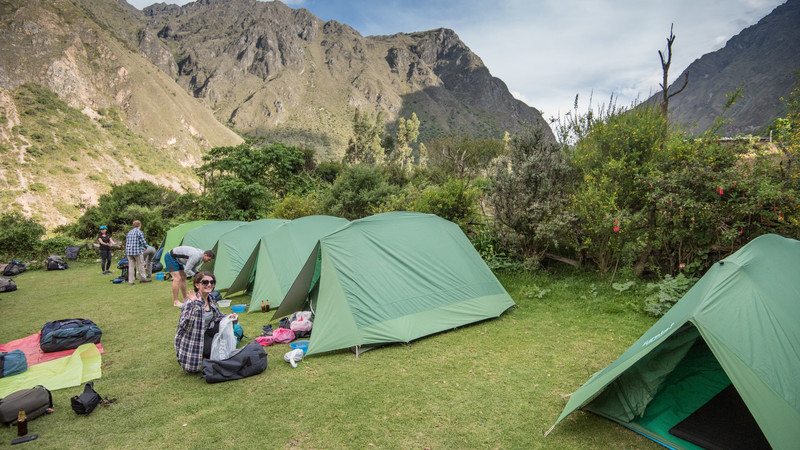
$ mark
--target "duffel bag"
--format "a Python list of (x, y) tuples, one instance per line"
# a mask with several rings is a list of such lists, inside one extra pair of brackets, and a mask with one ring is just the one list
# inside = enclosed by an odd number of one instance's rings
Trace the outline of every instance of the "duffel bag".
[(16, 375), (25, 372), (27, 369), (27, 358), (22, 350), (17, 349), (10, 352), (4, 352), (0, 353), (0, 378)]
[(10, 278), (6, 277), (0, 277), (0, 292), (9, 292), (17, 290), (17, 286), (15, 282)]
[(7, 424), (11, 424), (16, 423), (18, 416), (20, 410), (24, 410), (28, 420), (38, 417), (45, 413), (48, 409), (53, 407), (52, 398), (50, 391), (40, 385), (30, 389), (24, 389), (13, 393), (0, 400), (0, 422)]
[(203, 363), (203, 377), (207, 383), (214, 383), (235, 380), (255, 375), (264, 371), (267, 367), (267, 356), (262, 346), (254, 342), (252, 342), (237, 350), (228, 358), (224, 360), (218, 360), (206, 359)]
[(43, 352), (53, 352), (71, 349), (74, 349), (85, 343), (100, 343), (102, 333), (99, 327), (95, 323), (88, 319), (65, 319), (62, 320), (47, 322), (42, 329), (40, 339), (40, 347)]

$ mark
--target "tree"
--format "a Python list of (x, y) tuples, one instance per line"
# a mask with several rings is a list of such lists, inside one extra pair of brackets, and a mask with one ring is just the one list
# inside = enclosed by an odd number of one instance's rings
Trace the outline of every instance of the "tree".
[(416, 142), (419, 135), (419, 130), (420, 122), (415, 112), (410, 119), (406, 119), (399, 117), (398, 121), (395, 160), (403, 170), (410, 170), (411, 166), (414, 162), (414, 158), (412, 155), (413, 150), (409, 144)]
[(206, 218), (218, 220), (226, 219), (251, 220), (265, 217), (273, 201), (280, 199), (292, 192), (303, 193), (310, 190), (312, 183), (310, 177), (304, 172), (305, 162), (304, 152), (296, 148), (278, 143), (254, 149), (247, 143), (232, 147), (216, 147), (203, 157), (204, 164), (195, 170), (204, 179), (204, 190), (200, 200)]
[(559, 241), (565, 241), (562, 234), (569, 229), (572, 219), (567, 207), (571, 187), (574, 183), (573, 170), (558, 144), (548, 139), (540, 127), (528, 130), (511, 140), (509, 158), (502, 159), (495, 164), (490, 180), (489, 193), (489, 202), (494, 207), (496, 221), (501, 227), (501, 233), (511, 232), (511, 241), (517, 242), (524, 257), (537, 261)]
[(381, 136), (384, 127), (383, 112), (378, 112), (374, 120), (371, 114), (361, 112), (360, 108), (357, 108), (354, 114), (353, 123), (353, 134), (350, 139), (348, 146), (345, 153), (345, 159), (351, 164), (355, 164), (364, 163), (372, 165), (379, 165), (383, 163), (384, 157), (384, 151)]
[(672, 56), (672, 46), (676, 37), (673, 33), (673, 24), (670, 29), (670, 35), (667, 39), (667, 56), (666, 61), (662, 51), (658, 51), (661, 61), (663, 76), (663, 80), (661, 84), (662, 92), (661, 113), (662, 117), (666, 122), (668, 114), (668, 102), (670, 98), (678, 94), (684, 90), (688, 84), (689, 70), (686, 71), (683, 86), (677, 91), (669, 95), (668, 90), (669, 86), (668, 81), (668, 74)]

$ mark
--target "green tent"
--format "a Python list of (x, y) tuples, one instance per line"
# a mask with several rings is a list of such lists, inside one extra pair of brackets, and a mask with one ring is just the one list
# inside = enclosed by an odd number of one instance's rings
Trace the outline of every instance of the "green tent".
[(261, 300), (268, 300), (272, 308), (279, 306), (319, 239), (350, 222), (346, 219), (328, 216), (306, 216), (283, 224), (270, 233), (263, 236), (260, 240), (229, 290), (232, 293), (252, 288), (249, 312), (260, 311)]
[(393, 342), (408, 342), (424, 336), (498, 316), (515, 304), (457, 225), (433, 215), (407, 212), (389, 212), (354, 221), (320, 239), (275, 315), (280, 317), (303, 308), (308, 297), (315, 316), (307, 354)]
[(163, 249), (160, 260), (161, 264), (164, 265), (164, 255), (172, 249), (180, 245), (186, 233), (194, 229), (212, 222), (207, 220), (199, 220), (181, 224), (168, 230), (164, 239), (161, 245)]
[(216, 278), (216, 287), (219, 291), (228, 289), (243, 267), (247, 259), (251, 254), (262, 236), (271, 232), (288, 221), (283, 219), (261, 219), (241, 225), (221, 235), (213, 248), (217, 258), (203, 265), (203, 270), (212, 270)]
[(204, 250), (208, 250), (213, 249), (220, 236), (238, 227), (247, 223), (242, 221), (215, 221), (193, 229), (185, 233), (184, 237), (180, 245), (193, 247)]
[(800, 442), (800, 313), (800, 242), (775, 235), (765, 235), (754, 240), (734, 254), (714, 265), (683, 298), (648, 331), (612, 364), (594, 375), (571, 396), (556, 424), (577, 409), (584, 409), (615, 421), (668, 447), (692, 449), (717, 445), (727, 447), (725, 440), (734, 436), (742, 446), (742, 440), (751, 439), (756, 443), (744, 444), (748, 449), (768, 443), (775, 449), (796, 448)]

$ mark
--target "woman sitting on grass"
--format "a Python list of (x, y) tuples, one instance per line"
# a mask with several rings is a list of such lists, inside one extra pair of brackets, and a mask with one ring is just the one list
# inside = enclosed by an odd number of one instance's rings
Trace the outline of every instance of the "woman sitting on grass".
[[(178, 361), (186, 373), (197, 373), (202, 371), (202, 359), (210, 357), (212, 339), (219, 331), (219, 322), (225, 315), (220, 312), (215, 299), (209, 295), (214, 290), (216, 282), (214, 275), (208, 271), (202, 271), (194, 276), (194, 291), (189, 293), (182, 307), (174, 342)], [(235, 320), (238, 316), (234, 313), (229, 316)]]

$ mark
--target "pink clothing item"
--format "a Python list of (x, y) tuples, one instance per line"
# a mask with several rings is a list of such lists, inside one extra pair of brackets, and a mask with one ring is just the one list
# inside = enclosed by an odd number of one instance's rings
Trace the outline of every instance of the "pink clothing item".
[[(75, 349), (71, 349), (55, 352), (46, 353), (42, 351), (39, 345), (41, 332), (23, 338), (8, 342), (7, 344), (0, 344), (0, 352), (9, 352), (17, 349), (22, 350), (26, 357), (28, 366), (32, 366), (37, 364), (72, 355)], [(101, 354), (105, 352), (99, 342), (96, 346)]]
[(262, 346), (264, 347), (272, 345), (274, 343), (274, 339), (270, 336), (259, 336), (254, 339), (254, 341), (258, 343)]
[(281, 328), (277, 328), (279, 329), (273, 331), (273, 335), (272, 336), (275, 343), (288, 343), (294, 340), (295, 336), (294, 332), (289, 329)]

